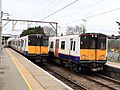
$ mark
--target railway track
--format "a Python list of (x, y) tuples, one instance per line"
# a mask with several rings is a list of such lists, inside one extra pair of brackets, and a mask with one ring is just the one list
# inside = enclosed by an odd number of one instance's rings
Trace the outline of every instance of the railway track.
[(71, 79), (64, 76), (58, 72), (54, 71), (55, 70), (48, 68), (50, 67), (44, 66), (42, 66), (42, 68), (57, 78), (62, 81), (69, 86), (75, 90), (89, 90), (87, 88), (74, 82), (75, 81), (69, 80)]
[(120, 90), (120, 82), (105, 76), (99, 74), (95, 74), (91, 76), (85, 75), (81, 75), (81, 76), (86, 78), (92, 82), (94, 81), (95, 82), (103, 86), (109, 88), (107, 89), (116, 90)]
[(94, 77), (94, 79), (99, 80), (100, 83), (102, 83), (107, 86), (114, 90), (120, 90), (120, 81), (116, 80), (106, 76), (98, 74), (95, 74)]
[[(53, 75), (56, 74), (58, 74), (54, 77), (56, 77), (71, 87), (75, 90), (120, 90), (120, 82), (110, 78), (97, 74), (93, 74), (89, 75), (81, 73), (78, 73), (74, 71), (68, 70), (68, 67), (67, 69), (63, 67), (59, 66), (51, 65), (48, 64), (43, 67), (42, 68), (46, 70)], [(66, 78), (62, 80), (61, 79), (61, 78)], [(78, 88), (75, 88), (76, 87)]]

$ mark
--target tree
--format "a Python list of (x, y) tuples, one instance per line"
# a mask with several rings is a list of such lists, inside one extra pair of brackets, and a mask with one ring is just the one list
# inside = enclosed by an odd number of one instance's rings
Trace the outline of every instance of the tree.
[(66, 34), (68, 35), (72, 35), (81, 34), (83, 31), (81, 27), (76, 25), (75, 27), (69, 26), (67, 27)]
[(56, 36), (56, 32), (53, 28), (46, 26), (44, 26), (43, 29), (44, 29), (44, 33), (48, 36), (52, 36), (50, 37)]
[(23, 31), (20, 35), (20, 37), (32, 34), (44, 34), (45, 35), (43, 28), (40, 26), (36, 27), (28, 28), (27, 30), (23, 30)]

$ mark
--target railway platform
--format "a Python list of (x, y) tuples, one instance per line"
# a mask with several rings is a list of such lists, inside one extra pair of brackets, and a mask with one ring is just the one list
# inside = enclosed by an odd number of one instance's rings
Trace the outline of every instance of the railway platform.
[(102, 74), (110, 77), (120, 81), (120, 63), (115, 62), (111, 61), (107, 61), (107, 62), (104, 66), (104, 68), (101, 72)]
[(0, 90), (74, 90), (59, 80), (55, 78), (55, 77), (51, 75), (47, 72), (45, 71), (41, 68), (34, 64), (24, 57), (18, 53), (17, 53), (13, 50), (9, 48), (4, 48), (2, 53), (3, 55), (2, 54), (2, 59), (0, 61)]
[(107, 61), (106, 65), (111, 67), (120, 69), (120, 63), (109, 61)]

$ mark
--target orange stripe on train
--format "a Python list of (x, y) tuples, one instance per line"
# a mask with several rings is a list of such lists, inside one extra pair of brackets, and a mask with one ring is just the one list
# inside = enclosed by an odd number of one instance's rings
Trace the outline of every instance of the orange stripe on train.
[(48, 46), (28, 46), (28, 53), (35, 54), (48, 54)]
[(80, 60), (106, 60), (106, 50), (94, 49), (81, 49), (80, 52)]

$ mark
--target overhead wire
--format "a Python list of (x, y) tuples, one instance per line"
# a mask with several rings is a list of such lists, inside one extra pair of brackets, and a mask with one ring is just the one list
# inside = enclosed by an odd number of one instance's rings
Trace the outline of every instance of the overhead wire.
[[(84, 10), (97, 4), (99, 4), (99, 3), (104, 1), (105, 0), (100, 0), (96, 2), (88, 5), (88, 6), (82, 8), (70, 13), (66, 15), (61, 16), (63, 17), (67, 16), (68, 17), (74, 14), (79, 13), (83, 10)], [(78, 13), (78, 11), (79, 11), (79, 12)], [(60, 16), (60, 18), (61, 18), (61, 17)]]
[(83, 20), (84, 20), (95, 17), (106, 14), (119, 10), (120, 10), (120, 8), (117, 8), (107, 11), (97, 14), (86, 17), (78, 20), (75, 20), (65, 24), (60, 25), (62, 26), (63, 25), (64, 26), (71, 23), (76, 22)]
[[(55, 2), (56, 0), (53, 0), (47, 5), (48, 6), (43, 8), (42, 10), (39, 11), (38, 13), (40, 13), (39, 17), (42, 14), (51, 9), (52, 7), (56, 5), (56, 3), (58, 3), (58, 2)], [(33, 16), (32, 18), (37, 18), (38, 16)], [(54, 3), (55, 2), (55, 3)]]
[(67, 5), (59, 9), (54, 12), (43, 18), (41, 19), (43, 20), (57, 13), (70, 6), (80, 0), (76, 0)]
[(117, 9), (108, 10), (110, 11), (105, 11), (105, 12), (94, 15), (93, 15), (83, 18), (86, 19), (98, 16), (109, 13), (113, 12), (120, 9), (120, 8), (115, 8)]

